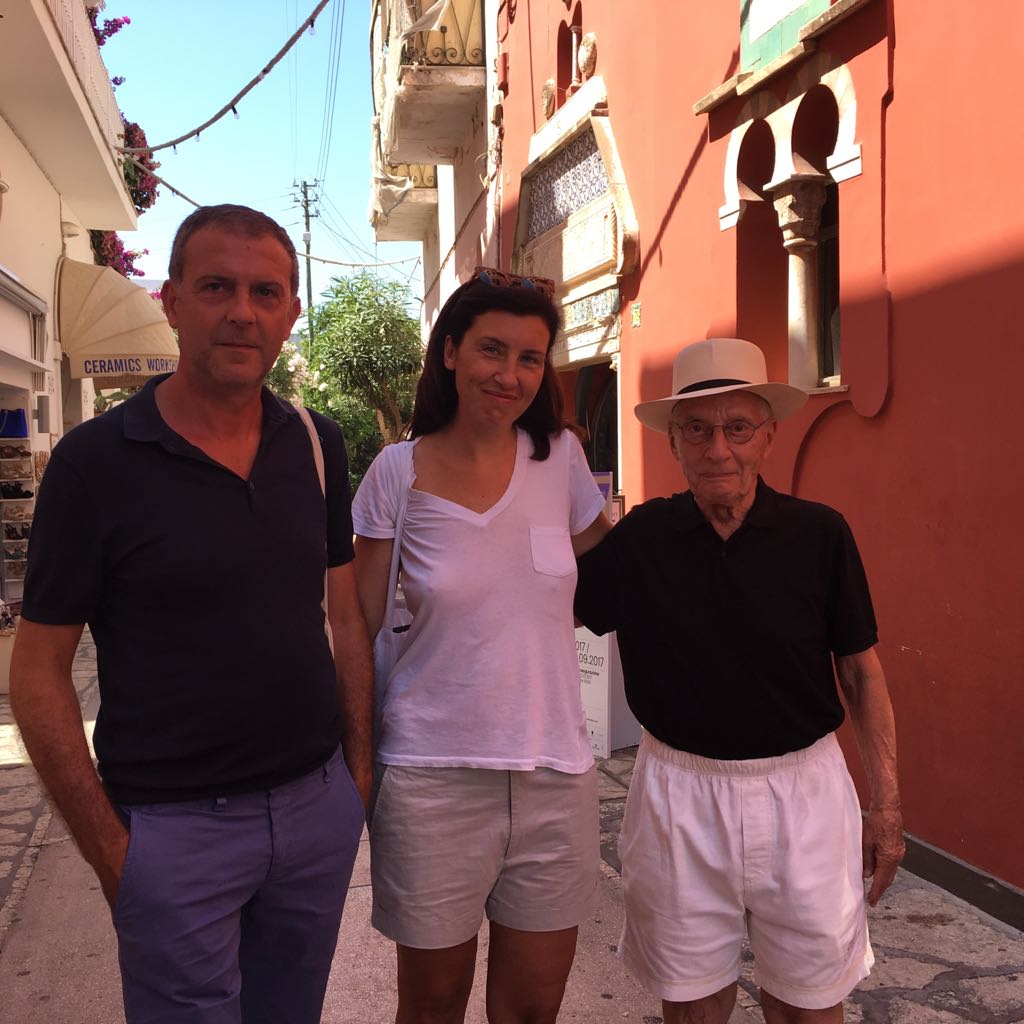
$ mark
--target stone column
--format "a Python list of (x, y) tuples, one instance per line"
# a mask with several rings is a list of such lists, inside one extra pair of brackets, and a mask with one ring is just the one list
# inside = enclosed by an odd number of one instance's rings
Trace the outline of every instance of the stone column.
[(774, 203), (783, 235), (783, 244), (789, 255), (789, 281), (788, 294), (789, 316), (789, 383), (805, 389), (820, 387), (819, 343), (818, 240), (821, 212), (825, 201), (827, 177), (814, 175), (788, 179), (773, 188)]

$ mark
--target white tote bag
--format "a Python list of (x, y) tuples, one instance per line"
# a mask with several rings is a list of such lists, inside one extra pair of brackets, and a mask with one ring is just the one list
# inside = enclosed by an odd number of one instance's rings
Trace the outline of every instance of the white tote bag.
[(374, 641), (374, 659), (376, 688), (378, 695), (382, 692), (393, 669), (405, 647), (412, 617), (398, 596), (398, 579), (400, 567), (402, 534), (412, 479), (412, 449), (409, 445), (407, 462), (402, 466), (402, 478), (390, 567), (386, 604), (381, 627)]

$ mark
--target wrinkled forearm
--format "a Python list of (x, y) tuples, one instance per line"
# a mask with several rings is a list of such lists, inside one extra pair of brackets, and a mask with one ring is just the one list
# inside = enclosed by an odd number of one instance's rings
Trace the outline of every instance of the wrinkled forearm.
[(872, 882), (866, 899), (874, 907), (893, 880), (905, 853), (898, 782), (894, 716), (884, 675), (874, 648), (857, 655), (836, 659), (836, 666), (870, 787), (870, 804), (864, 824), (862, 839), (865, 877), (872, 877)]
[(899, 808), (900, 802), (897, 772), (897, 754), (894, 715), (884, 674), (873, 650), (862, 655), (837, 659), (837, 669), (870, 788), (870, 807), (875, 808)]

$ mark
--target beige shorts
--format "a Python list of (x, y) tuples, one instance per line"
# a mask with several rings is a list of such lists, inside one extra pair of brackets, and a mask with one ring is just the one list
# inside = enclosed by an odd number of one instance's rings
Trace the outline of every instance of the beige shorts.
[(807, 1009), (822, 1009), (840, 1002), (869, 971), (874, 959), (868, 938), (862, 872), (861, 815), (856, 793), (834, 733), (808, 748), (779, 757), (742, 761), (716, 761), (674, 750), (645, 733), (637, 757), (620, 838), (626, 919), (619, 955), (651, 992), (667, 1001), (690, 1001), (710, 995), (738, 980), (744, 929), (755, 956), (755, 983), (782, 1001)]
[(370, 825), (373, 927), (395, 942), (415, 948), (436, 949), (459, 945), (476, 935), (485, 916), (503, 926), (528, 931), (552, 931), (577, 926), (593, 911), (598, 877), (599, 829), (596, 769), (575, 776), (542, 767), (529, 772), (467, 768), (428, 768), (387, 765), (380, 783)]

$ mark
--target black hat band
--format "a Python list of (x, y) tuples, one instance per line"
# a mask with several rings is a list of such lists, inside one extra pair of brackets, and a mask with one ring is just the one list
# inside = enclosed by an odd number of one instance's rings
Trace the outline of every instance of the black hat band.
[(751, 384), (753, 382), (737, 379), (716, 379), (702, 381), (692, 384), (678, 391), (676, 395), (681, 395), (695, 391), (735, 385)]

